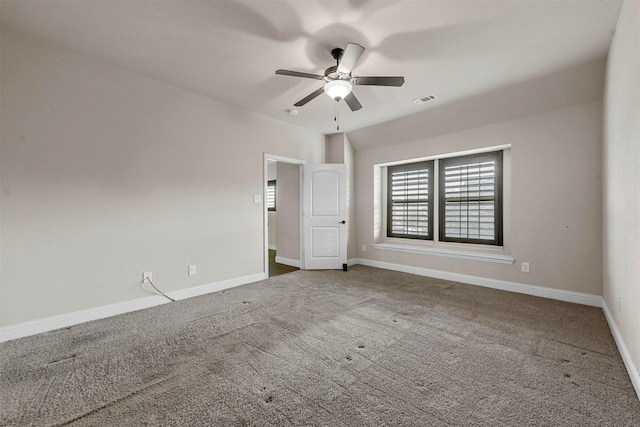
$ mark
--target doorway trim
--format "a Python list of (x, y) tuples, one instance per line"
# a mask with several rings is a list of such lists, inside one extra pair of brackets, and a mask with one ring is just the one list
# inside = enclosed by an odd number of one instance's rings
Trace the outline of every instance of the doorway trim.
[[(269, 252), (268, 247), (269, 243), (268, 228), (268, 211), (266, 202), (268, 179), (268, 162), (272, 161), (297, 165), (301, 165), (306, 163), (305, 160), (277, 155), (268, 153), (265, 152), (263, 158), (263, 230), (263, 270), (266, 278), (269, 278)], [(302, 264), (302, 221), (300, 221), (300, 239), (301, 237), (299, 258)], [(299, 199), (300, 207), (300, 211), (302, 214), (302, 185), (300, 185), (300, 195)]]

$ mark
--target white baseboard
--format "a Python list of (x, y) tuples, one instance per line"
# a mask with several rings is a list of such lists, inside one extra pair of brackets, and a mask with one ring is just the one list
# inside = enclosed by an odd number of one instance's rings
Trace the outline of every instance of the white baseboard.
[(354, 259), (349, 259), (347, 260), (347, 264), (348, 266), (352, 266), (358, 264), (358, 259), (356, 258), (352, 258)]
[(266, 279), (269, 276), (264, 273), (259, 273), (255, 274), (213, 283), (176, 291), (167, 294), (167, 295), (177, 300), (184, 299), (219, 291)]
[(602, 296), (583, 293), (525, 284), (462, 274), (424, 268), (403, 265), (365, 259), (357, 259), (358, 264), (398, 271), (419, 275), (426, 276), (496, 289), (508, 291), (530, 295), (597, 307), (602, 307)]
[(26, 322), (7, 326), (0, 328), (0, 342), (3, 342), (53, 330), (71, 326), (81, 323), (148, 308), (169, 302), (168, 300), (161, 296), (151, 296), (147, 297), (103, 306), (49, 317)]
[[(152, 307), (170, 302), (165, 298), (157, 295), (147, 297), (69, 313), (8, 326), (0, 328), (0, 342), (3, 342), (74, 325)], [(166, 294), (176, 300), (184, 299), (222, 290), (266, 279), (267, 275), (263, 273), (256, 274), (172, 292)]]
[(622, 359), (629, 375), (634, 388), (637, 395), (640, 401), (640, 374), (637, 369), (621, 334), (609, 309), (605, 301), (603, 300), (602, 308), (619, 351)]
[(288, 265), (294, 267), (300, 268), (300, 262), (301, 261), (292, 259), (281, 257), (280, 257), (276, 255), (275, 259), (276, 263), (278, 263)]

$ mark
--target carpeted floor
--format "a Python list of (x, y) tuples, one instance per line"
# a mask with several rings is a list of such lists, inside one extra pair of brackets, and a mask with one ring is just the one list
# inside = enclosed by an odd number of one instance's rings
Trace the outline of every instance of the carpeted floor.
[(210, 426), (241, 425), (412, 426), (479, 425), (502, 426), (540, 425), (551, 426), (640, 426), (640, 405), (600, 309), (356, 265), (347, 271), (298, 271), (253, 284), (1, 344), (0, 349), (0, 425), (131, 426), (135, 425)]

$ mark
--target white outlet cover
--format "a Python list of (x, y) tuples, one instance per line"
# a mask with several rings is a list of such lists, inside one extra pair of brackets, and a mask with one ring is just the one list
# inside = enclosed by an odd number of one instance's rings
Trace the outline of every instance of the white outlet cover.
[(148, 281), (153, 281), (152, 274), (152, 272), (143, 272), (142, 281), (142, 283), (145, 283), (147, 277), (150, 280)]
[(254, 195), (254, 202), (257, 203), (261, 203), (262, 201), (262, 196), (260, 195)]
[(188, 275), (195, 275), (196, 273), (196, 265), (189, 265), (188, 268)]

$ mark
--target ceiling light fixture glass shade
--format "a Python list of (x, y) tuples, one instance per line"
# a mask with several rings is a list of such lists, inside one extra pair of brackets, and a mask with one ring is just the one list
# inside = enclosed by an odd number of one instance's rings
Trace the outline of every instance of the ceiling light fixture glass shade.
[(324, 89), (325, 93), (334, 100), (338, 101), (342, 99), (351, 93), (352, 89), (352, 85), (349, 81), (343, 80), (333, 80), (325, 84)]

